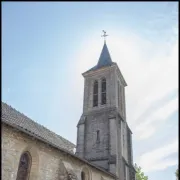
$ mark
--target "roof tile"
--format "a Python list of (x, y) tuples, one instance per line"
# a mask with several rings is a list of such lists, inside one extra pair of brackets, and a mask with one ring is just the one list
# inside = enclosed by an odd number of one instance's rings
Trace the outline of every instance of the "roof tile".
[(3, 102), (2, 103), (2, 117), (1, 115), (2, 122), (15, 127), (19, 127), (35, 135), (40, 137), (53, 144), (68, 151), (73, 152), (73, 147), (74, 149), (75, 145), (69, 141), (58, 135), (41, 125), (35, 122), (23, 114), (19, 112), (10, 106)]

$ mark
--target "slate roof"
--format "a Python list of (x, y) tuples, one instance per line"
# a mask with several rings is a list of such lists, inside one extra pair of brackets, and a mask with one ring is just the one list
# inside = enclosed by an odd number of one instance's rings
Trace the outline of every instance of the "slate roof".
[(28, 133), (30, 133), (29, 132), (35, 136), (39, 137), (47, 142), (49, 142), (54, 145), (58, 147), (67, 150), (65, 151), (73, 152), (73, 148), (75, 148), (75, 145), (69, 141), (49, 130), (43, 126), (35, 122), (23, 114), (19, 112), (18, 111), (7, 104), (3, 102), (1, 102), (1, 107), (2, 111), (1, 116), (1, 121), (11, 126), (19, 129), (19, 128)]
[(112, 64), (112, 62), (107, 46), (105, 42), (100, 56), (97, 66), (98, 67), (100, 67), (110, 65)]
[(112, 62), (109, 51), (108, 50), (106, 43), (105, 42), (99, 58), (97, 65), (85, 72), (86, 73), (90, 71), (99, 69), (106, 66), (111, 66), (111, 65), (115, 63), (113, 62)]
[(82, 115), (77, 125), (78, 127), (80, 124), (84, 124), (86, 120), (86, 117)]

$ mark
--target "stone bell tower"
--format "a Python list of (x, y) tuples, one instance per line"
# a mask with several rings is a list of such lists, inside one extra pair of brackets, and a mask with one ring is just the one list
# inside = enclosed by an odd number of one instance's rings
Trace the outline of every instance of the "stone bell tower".
[(97, 65), (89, 70), (82, 74), (84, 78), (84, 94), (83, 113), (78, 123), (77, 128), (77, 144), (76, 155), (87, 160), (92, 163), (116, 175), (119, 180), (134, 180), (135, 171), (133, 166), (132, 153), (132, 139), (131, 137), (132, 133), (130, 129), (127, 124), (126, 118), (125, 99), (125, 88), (127, 85), (124, 79), (118, 66), (115, 62), (112, 62), (106, 43), (104, 41), (104, 45)]

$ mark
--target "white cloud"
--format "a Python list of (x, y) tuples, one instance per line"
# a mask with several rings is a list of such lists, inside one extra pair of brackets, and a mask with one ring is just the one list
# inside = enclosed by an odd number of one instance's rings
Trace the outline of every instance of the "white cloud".
[(176, 98), (172, 100), (167, 105), (161, 108), (160, 108), (154, 113), (153, 117), (154, 121), (156, 119), (162, 119), (166, 118), (170, 115), (175, 111), (178, 109), (178, 98)]
[(178, 161), (178, 159), (169, 158), (165, 158), (168, 157), (174, 153), (177, 153), (178, 151), (178, 138), (171, 143), (169, 144), (154, 150), (146, 153), (141, 156), (138, 163), (143, 169), (144, 172), (148, 172), (160, 170), (163, 170), (170, 166), (177, 165)]
[(153, 135), (157, 128), (173, 113), (178, 109), (178, 98), (175, 98), (165, 105), (166, 106), (161, 107), (158, 109), (153, 113), (145, 119), (143, 120), (145, 121), (140, 124), (137, 125), (135, 129), (135, 137), (139, 138), (140, 139), (144, 139), (148, 138), (152, 135)]
[[(134, 100), (133, 104), (135, 108), (133, 113), (127, 113), (133, 116), (128, 117), (131, 119), (133, 118), (134, 123), (136, 123), (136, 121), (141, 114), (155, 101), (159, 100), (160, 99), (167, 94), (177, 88), (178, 84), (178, 66), (177, 68), (178, 63), (177, 50), (178, 48), (176, 43), (172, 48), (170, 58), (169, 56), (168, 58), (166, 54), (159, 56), (157, 51), (157, 57), (153, 59), (149, 62), (147, 62), (141, 65), (139, 69), (141, 73), (136, 77), (140, 79), (138, 80), (137, 80), (136, 84), (132, 82), (134, 86), (138, 86), (137, 91), (134, 92), (134, 90), (133, 86), (132, 89), (128, 89), (129, 91), (127, 99), (130, 103), (132, 98), (135, 99)], [(136, 96), (136, 97), (132, 97), (135, 92)], [(145, 73), (145, 76), (141, 78), (142, 77)]]

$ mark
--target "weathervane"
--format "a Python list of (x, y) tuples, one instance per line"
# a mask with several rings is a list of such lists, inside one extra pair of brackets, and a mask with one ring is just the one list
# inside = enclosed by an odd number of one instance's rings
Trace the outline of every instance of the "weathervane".
[(102, 30), (104, 34), (100, 37), (104, 37), (104, 43), (106, 43), (106, 36), (108, 36), (106, 33), (106, 31)]

